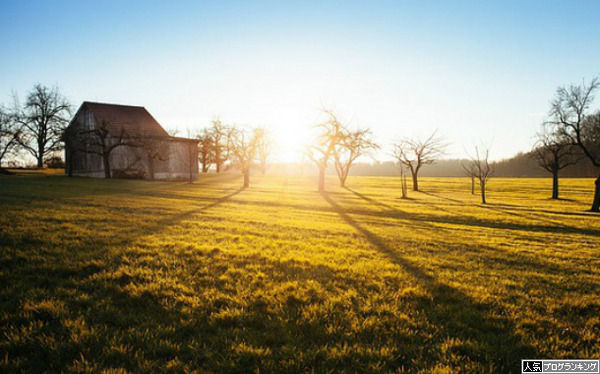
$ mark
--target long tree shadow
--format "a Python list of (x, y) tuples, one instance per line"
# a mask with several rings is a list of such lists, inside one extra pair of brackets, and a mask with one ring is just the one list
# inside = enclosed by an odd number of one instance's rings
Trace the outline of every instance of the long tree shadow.
[(207, 210), (215, 207), (229, 200), (240, 193), (246, 189), (242, 187), (224, 196), (217, 198), (215, 198), (213, 202), (199, 207), (199, 208), (192, 209), (182, 213), (174, 215), (169, 216), (162, 220), (158, 221), (158, 226), (161, 227), (166, 224), (172, 225), (176, 222), (180, 221), (189, 217), (193, 215)]
[[(54, 294), (54, 299), (64, 303), (65, 311), (58, 315), (44, 306), (33, 308), (27, 319), (14, 319), (9, 322), (14, 327), (27, 326), (29, 320), (43, 323), (37, 333), (63, 343), (46, 346), (35, 339), (13, 339), (5, 346), (6, 352), (14, 361), (14, 372), (55, 372), (72, 371), (66, 366), (82, 357), (97, 370), (119, 368), (134, 372), (166, 372), (165, 366), (175, 357), (204, 372), (257, 372), (274, 370), (280, 372), (306, 372), (297, 367), (311, 368), (316, 372), (337, 372), (382, 361), (375, 351), (348, 356), (342, 361), (334, 356), (324, 356), (318, 352), (334, 347), (351, 345), (357, 339), (364, 344), (380, 338), (385, 345), (390, 343), (385, 334), (372, 337), (368, 328), (360, 329), (351, 334), (340, 326), (335, 329), (327, 329), (331, 318), (352, 320), (345, 308), (323, 309), (317, 318), (302, 318), (302, 311), (308, 307), (327, 303), (323, 296), (310, 293), (289, 293), (281, 302), (275, 298), (267, 298), (260, 292), (239, 298), (227, 297), (228, 293), (235, 296), (238, 290), (220, 288), (220, 298), (203, 298), (198, 305), (191, 307), (175, 297), (182, 291), (173, 292), (166, 283), (156, 288), (152, 274), (122, 272), (94, 267), (79, 272), (63, 266), (31, 268), (17, 280), (34, 288), (61, 289), (63, 293)], [(220, 277), (232, 267), (250, 276), (260, 266), (262, 275), (279, 284), (292, 280), (317, 282), (327, 289), (336, 289), (342, 284), (357, 290), (365, 289), (369, 281), (360, 273), (351, 273), (324, 265), (317, 265), (304, 261), (271, 259), (258, 255), (240, 256), (220, 253), (209, 253), (192, 258), (176, 258), (187, 273), (194, 273), (197, 268), (210, 268), (214, 283), (200, 284), (182, 280), (198, 292), (218, 286)], [(426, 334), (395, 336), (400, 341), (412, 339), (410, 348), (402, 347), (402, 359), (410, 362), (418, 357), (418, 348), (426, 343)], [(231, 350), (233, 343), (270, 347), (263, 355), (251, 356)], [(94, 333), (77, 336), (77, 326), (66, 324), (65, 320), (81, 318)], [(19, 297), (24, 290), (14, 286), (3, 291), (3, 297)], [(390, 370), (397, 366), (397, 358), (388, 358), (384, 365)], [(221, 313), (243, 306), (245, 312), (238, 314)], [(130, 349), (114, 350), (121, 345), (127, 345)], [(9, 312), (15, 316), (19, 312), (16, 307)], [(141, 362), (137, 354), (144, 351), (144, 358)], [(196, 344), (200, 335), (203, 344)], [(355, 306), (354, 313), (359, 313), (359, 308)]]
[[(352, 208), (345, 209), (349, 213), (385, 218), (395, 218), (423, 222), (470, 226), (497, 229), (502, 229), (535, 232), (552, 233), (563, 233), (600, 236), (599, 230), (552, 224), (530, 224), (514, 222), (498, 221), (478, 218), (473, 216), (459, 215), (448, 210), (446, 215), (441, 215), (409, 212), (401, 210), (397, 208), (392, 211), (378, 211), (366, 209)], [(335, 211), (330, 207), (322, 207), (314, 205), (286, 203), (279, 201), (269, 201), (245, 199), (246, 200), (233, 200), (232, 203), (242, 205), (257, 205), (273, 207), (284, 207), (310, 211), (319, 211), (326, 212)], [(423, 200), (411, 200), (410, 203), (416, 203), (423, 202)], [(430, 207), (434, 208), (437, 205), (429, 203)]]
[(361, 199), (378, 206), (391, 210), (395, 209), (395, 208), (387, 204), (378, 201), (354, 190), (346, 186), (343, 188), (345, 189)]
[[(26, 299), (32, 299), (32, 295), (42, 295), (65, 304), (72, 315), (84, 317), (88, 324), (101, 326), (115, 335), (93, 335), (98, 341), (73, 342), (70, 328), (57, 318), (55, 312), (44, 309), (33, 310), (31, 319), (44, 321), (42, 331), (49, 336), (66, 344), (50, 347), (41, 343), (37, 337), (28, 341), (16, 341), (6, 346), (12, 357), (24, 357), (21, 368), (28, 372), (65, 371), (68, 363), (79, 357), (79, 352), (85, 352), (85, 356), (94, 360), (101, 355), (98, 350), (106, 345), (109, 349), (115, 336), (126, 341), (126, 331), (134, 326), (139, 327), (141, 332), (162, 327), (175, 326), (183, 330), (187, 327), (181, 324), (181, 314), (173, 307), (168, 309), (161, 305), (160, 295), (145, 294), (133, 296), (123, 291), (122, 285), (141, 283), (145, 281), (125, 274), (109, 282), (104, 276), (115, 271), (123, 263), (125, 256), (128, 260), (144, 254), (128, 250), (129, 245), (143, 242), (146, 235), (157, 233), (169, 226), (194, 214), (218, 206), (244, 190), (240, 188), (201, 207), (134, 226), (121, 227), (126, 236), (114, 232), (110, 235), (100, 235), (96, 238), (82, 238), (76, 242), (56, 248), (53, 243), (43, 242), (33, 237), (26, 240), (0, 235), (0, 250), (6, 251), (0, 262), (0, 268), (8, 268), (11, 272), (0, 272), (0, 283), (11, 286), (2, 288), (0, 302), (3, 312), (13, 315), (20, 313)], [(116, 362), (114, 356), (102, 353), (101, 367), (125, 367), (134, 372), (141, 370), (133, 355), (123, 354)], [(149, 356), (155, 355), (157, 360), (168, 360), (160, 354), (146, 346), (141, 346)], [(85, 301), (73, 300), (71, 295), (77, 292), (88, 294)], [(16, 326), (27, 323), (28, 319), (17, 319), (10, 323)], [(43, 257), (34, 255), (43, 244), (46, 248)], [(15, 248), (26, 253), (21, 255)], [(0, 334), (6, 332), (0, 327)], [(174, 337), (179, 337), (179, 329)]]
[[(140, 238), (159, 232), (165, 228), (173, 225), (193, 215), (215, 207), (226, 202), (236, 195), (242, 192), (245, 188), (239, 188), (226, 195), (216, 198), (212, 202), (178, 214), (172, 214), (156, 219), (147, 219), (135, 226), (131, 226), (125, 218), (119, 227), (119, 223), (103, 229), (95, 227), (97, 235), (80, 237), (71, 244), (63, 245), (65, 251), (73, 251), (80, 256), (85, 256), (91, 259), (99, 256), (107, 258), (112, 256), (114, 262), (120, 262), (120, 255), (111, 252), (112, 249), (119, 249), (134, 243), (141, 242)], [(37, 258), (33, 259), (21, 254), (17, 255), (16, 249), (30, 248), (35, 249), (48, 244), (40, 240), (34, 235), (23, 237), (13, 237), (0, 233), (0, 246), (5, 246), (11, 250), (10, 256), (0, 259), (0, 268), (8, 267), (14, 270), (21, 268), (33, 269), (37, 266), (46, 267), (45, 260)], [(70, 269), (64, 274), (77, 273), (87, 274), (90, 268), (83, 265), (79, 265)], [(97, 220), (89, 220), (86, 225), (96, 226)], [(58, 252), (55, 259), (60, 262), (64, 255)], [(44, 258), (55, 260), (52, 254), (46, 254)], [(32, 275), (39, 276), (45, 272), (36, 272)], [(52, 224), (61, 224), (63, 220), (58, 220)], [(81, 221), (77, 219), (78, 224), (82, 225)], [(86, 248), (85, 252), (80, 250)], [(81, 235), (77, 233), (72, 235)]]
[(406, 200), (414, 204), (421, 205), (421, 206), (429, 208), (435, 211), (441, 211), (445, 212), (449, 214), (456, 214), (451, 211), (451, 210), (434, 203), (425, 199), (417, 199), (413, 198), (409, 200)]
[[(104, 196), (125, 195), (137, 197), (152, 197), (170, 199), (195, 201), (199, 199), (206, 199), (206, 197), (200, 197), (196, 195), (189, 194), (191, 188), (199, 187), (203, 192), (210, 191), (215, 192), (223, 190), (223, 186), (235, 181), (241, 180), (241, 176), (236, 174), (227, 175), (204, 176), (191, 184), (186, 181), (143, 180), (121, 179), (101, 179), (82, 177), (77, 177), (69, 178), (62, 176), (55, 176), (52, 180), (56, 180), (58, 189), (57, 200), (69, 200), (80, 199), (88, 196), (93, 197)], [(68, 194), (63, 190), (68, 188)], [(76, 183), (77, 189), (72, 188)], [(47, 185), (42, 179), (39, 180)]]
[[(496, 209), (507, 214), (522, 217), (531, 218), (531, 216), (523, 216), (510, 211), (523, 211), (529, 213), (542, 213), (571, 216), (592, 217), (600, 217), (599, 215), (587, 211), (581, 212), (565, 212), (543, 209), (537, 209), (530, 207), (526, 207), (504, 203), (488, 203), (485, 205), (480, 205), (481, 208)], [(420, 191), (424, 194), (441, 199), (456, 203), (456, 205), (461, 205), (465, 203), (442, 195), (429, 192)], [(578, 202), (574, 199), (564, 198), (552, 199), (548, 198), (543, 200), (550, 201), (555, 201)], [(539, 219), (540, 221), (544, 221), (543, 219)]]
[[(513, 211), (521, 211), (530, 213), (533, 212), (540, 214), (541, 213), (556, 215), (560, 215), (580, 217), (592, 218), (600, 218), (600, 215), (593, 213), (588, 210), (579, 212), (570, 212), (560, 211), (545, 209), (539, 209), (520, 206), (507, 204), (487, 204), (490, 206), (494, 206), (500, 209), (508, 210)], [(565, 200), (573, 202), (577, 202), (577, 200), (565, 199), (558, 199), (561, 200)], [(546, 199), (550, 201), (552, 199)]]
[(418, 191), (421, 193), (430, 196), (445, 200), (455, 203), (458, 205), (460, 205), (464, 204), (464, 202), (459, 200), (450, 198), (445, 196), (438, 195), (431, 192), (423, 191)]
[(560, 227), (567, 230), (571, 228), (570, 226), (544, 218), (540, 217), (533, 211), (529, 211), (529, 214), (517, 213), (508, 209), (501, 207), (503, 206), (492, 204), (485, 205), (481, 205), (481, 209), (482, 208), (498, 212), (521, 219), (529, 220), (533, 220), (544, 224), (548, 224)]
[[(111, 236), (107, 236), (105, 240), (100, 241), (95, 238), (86, 238), (97, 248), (108, 247), (116, 247), (130, 244), (142, 237), (151, 233), (155, 233), (160, 231), (192, 216), (218, 206), (228, 201), (233, 197), (244, 191), (244, 187), (238, 188), (227, 194), (220, 197), (203, 197), (195, 200), (207, 200), (211, 202), (200, 204), (196, 201), (193, 208), (179, 213), (165, 215), (161, 214), (161, 218), (148, 220), (137, 226), (133, 227), (128, 225), (121, 227), (117, 227)], [(115, 209), (122, 213), (123, 209), (120, 207)], [(136, 214), (136, 208), (131, 212)], [(123, 233), (127, 235), (118, 235)], [(89, 223), (94, 223), (94, 220)]]
[[(509, 319), (493, 316), (494, 312), (491, 306), (474, 300), (469, 296), (457, 289), (442, 283), (399, 254), (387, 245), (385, 241), (362, 226), (355, 220), (339, 205), (324, 192), (323, 197), (346, 223), (362, 234), (377, 250), (412, 276), (432, 295), (432, 299), (420, 298), (414, 301), (418, 309), (426, 314), (429, 320), (440, 329), (435, 339), (437, 344), (441, 344), (444, 338), (451, 337), (457, 337), (464, 341), (475, 341), (468, 354), (472, 360), (478, 362), (481, 366), (490, 370), (504, 372), (515, 371), (519, 364), (521, 358), (534, 357), (536, 352), (532, 347), (522, 342), (521, 337), (513, 333), (514, 327)], [(426, 347), (432, 350), (432, 354), (441, 354), (433, 347)]]
[[(343, 187), (358, 197), (376, 206), (383, 207), (389, 209), (386, 211), (396, 215), (399, 214), (409, 214), (409, 213), (387, 204), (381, 202), (373, 198), (367, 196), (361, 193), (355, 191), (347, 187)], [(424, 220), (423, 220), (419, 226), (415, 224), (411, 227), (415, 229), (427, 229), (444, 230), (444, 228), (439, 227), (435, 226)], [(382, 222), (378, 222), (378, 224), (383, 224)]]
[[(489, 204), (481, 208), (496, 210), (503, 213), (521, 218), (529, 219), (530, 218), (559, 227), (564, 231), (569, 232), (573, 230), (577, 231), (581, 229), (576, 228), (549, 220), (543, 219), (536, 216), (532, 217), (508, 211), (507, 210), (525, 210), (513, 205), (505, 204)], [(504, 258), (495, 257), (495, 261), (501, 263), (506, 263), (512, 266), (527, 265), (532, 265), (537, 268), (543, 268), (550, 272), (565, 272), (563, 268), (549, 266), (548, 264), (544, 264), (528, 259), (525, 261), (521, 258), (517, 260)], [(427, 195), (452, 202), (460, 202), (460, 201), (429, 192), (421, 192)], [(361, 198), (378, 205), (385, 205), (372, 198), (370, 198), (362, 194), (354, 193)], [(393, 212), (394, 216), (411, 214), (396, 208)], [(428, 221), (423, 221), (425, 227), (432, 228), (440, 231), (441, 227), (429, 224)], [(435, 204), (415, 201), (433, 208), (438, 207)], [(595, 235), (595, 232), (584, 229), (583, 233)], [(469, 218), (467, 216), (460, 216), (461, 221)], [(489, 253), (492, 253), (491, 247), (486, 247)], [(413, 221), (418, 221), (416, 216), (410, 219)], [(361, 212), (357, 214), (368, 214)], [(464, 252), (464, 247), (460, 249)], [(431, 220), (436, 222), (436, 219)], [(493, 251), (498, 251), (498, 248)], [(348, 188), (349, 191), (354, 192)]]

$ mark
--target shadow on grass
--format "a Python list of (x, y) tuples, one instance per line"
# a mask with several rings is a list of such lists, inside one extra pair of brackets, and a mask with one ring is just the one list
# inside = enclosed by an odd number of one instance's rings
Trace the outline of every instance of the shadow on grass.
[(348, 187), (344, 187), (344, 190), (345, 189), (361, 199), (380, 207), (391, 210), (395, 209), (395, 208), (387, 204), (378, 201), (365, 195), (354, 190)]
[(1, 185), (1, 197), (9, 204), (25, 199), (31, 201), (52, 199), (58, 201), (68, 201), (88, 197), (95, 197), (121, 195), (143, 196), (160, 198), (194, 200), (202, 197), (186, 194), (184, 192), (194, 192), (196, 188), (207, 190), (219, 189), (235, 181), (241, 181), (241, 176), (236, 174), (218, 174), (203, 176), (191, 184), (186, 181), (158, 181), (127, 179), (111, 179), (80, 177), (67, 177), (63, 175), (52, 175), (35, 174), (26, 176), (18, 175), (14, 177), (3, 179)]
[[(504, 203), (492, 203), (488, 202), (486, 205), (479, 204), (480, 207), (485, 208), (495, 207), (502, 210), (505, 214), (512, 214), (521, 217), (531, 218), (531, 216), (522, 216), (515, 213), (510, 213), (510, 211), (523, 211), (529, 213), (541, 213), (571, 216), (592, 217), (600, 217), (600, 215), (596, 214), (587, 210), (583, 212), (567, 212), (543, 209), (539, 209), (532, 207), (524, 207), (522, 206)], [(429, 192), (421, 192), (427, 195), (452, 202), (462, 206), (464, 202), (444, 196), (440, 194), (436, 194)], [(556, 199), (548, 198), (541, 199), (548, 202), (559, 201), (569, 202), (573, 203), (578, 202), (578, 200), (567, 198), (560, 198)]]
[(438, 195), (440, 194), (435, 194), (431, 192), (423, 191), (417, 191), (423, 194), (441, 199), (449, 201), (455, 203), (459, 205), (463, 205), (464, 203), (464, 201), (462, 201), (455, 199), (450, 198), (446, 196)]
[[(343, 187), (351, 192), (356, 196), (376, 206), (387, 208), (389, 212), (396, 214), (408, 214), (408, 213), (390, 205), (381, 202), (373, 198), (367, 196), (361, 193), (355, 191), (347, 187)], [(416, 229), (425, 229), (446, 230), (443, 228), (435, 226), (426, 221), (421, 221), (421, 225), (411, 224), (410, 227)], [(406, 198), (399, 198), (405, 200), (414, 200), (406, 196)], [(381, 225), (385, 223), (379, 222), (377, 223)]]
[[(366, 316), (360, 300), (344, 302), (317, 309), (315, 305), (329, 302), (309, 295), (305, 300), (291, 292), (282, 300), (263, 299), (260, 292), (263, 288), (259, 283), (244, 305), (236, 298), (243, 288), (223, 282), (229, 268), (241, 268), (245, 277), (258, 269), (279, 284), (317, 282), (336, 296), (341, 295), (338, 290), (354, 289), (360, 294), (379, 291), (363, 275), (299, 261), (278, 261), (257, 256), (230, 256), (217, 251), (205, 253), (198, 260), (157, 252), (138, 254), (150, 258), (163, 256), (166, 264), (175, 259), (177, 267), (142, 267), (142, 274), (112, 274), (119, 267), (122, 255), (137, 256), (126, 251), (111, 255), (106, 253), (109, 246), (120, 247), (138, 239), (224, 203), (287, 206), (282, 203), (231, 199), (244, 190), (231, 188), (220, 197), (196, 197), (181, 195), (194, 209), (153, 220), (142, 227), (131, 227), (125, 243), (114, 237), (79, 243), (64, 253), (41, 241), (23, 237), (19, 242), (0, 241), (2, 247), (18, 246), (32, 251), (33, 257), (14, 257), (5, 251), (0, 267), (11, 271), (0, 273), (2, 311), (0, 333), (10, 323), (11, 344), (0, 347), (15, 362), (14, 371), (77, 371), (65, 368), (73, 363), (86, 364), (93, 373), (105, 368), (122, 368), (135, 372), (164, 372), (170, 364), (173, 371), (185, 372), (179, 361), (189, 364), (189, 368), (216, 372), (253, 371), (306, 372), (311, 367), (316, 372), (361, 372), (394, 371), (402, 364), (410, 370), (431, 369), (444, 353), (439, 350), (448, 337), (458, 337), (465, 343), (447, 354), (466, 355), (491, 371), (506, 372), (515, 370), (514, 362), (534, 352), (512, 333), (512, 326), (508, 320), (491, 316), (494, 311), (491, 306), (477, 302), (462, 292), (443, 283), (394, 251), (385, 240), (370, 232), (348, 214), (356, 213), (375, 217), (413, 219), (424, 224), (432, 221), (433, 216), (413, 214), (401, 211), (379, 212), (343, 208), (327, 195), (322, 195), (330, 206), (288, 205), (298, 209), (333, 211), (370, 242), (374, 247), (421, 284), (434, 298), (408, 296), (406, 303), (411, 304), (440, 330), (432, 337), (422, 330), (411, 334), (396, 332), (391, 336), (382, 323), (377, 331), (366, 328), (350, 333), (347, 326), (373, 318), (379, 321), (387, 316), (374, 313)], [(64, 301), (69, 320), (49, 308), (34, 309), (24, 316), (18, 314), (24, 298)], [(193, 291), (169, 288), (172, 283), (157, 281), (151, 277), (162, 272)], [(393, 358), (378, 357), (376, 348), (395, 346)], [(193, 300), (188, 306), (175, 298), (180, 293)], [(375, 348), (359, 352), (352, 349), (356, 343)], [(355, 195), (375, 205), (386, 206), (363, 194)], [(398, 316), (387, 315), (391, 326), (400, 325)], [(317, 318), (302, 318), (302, 313), (316, 310)], [(254, 350), (233, 352), (237, 344)], [(179, 279), (182, 273), (193, 274), (193, 280)], [(35, 330), (21, 340), (14, 331), (26, 333)], [(454, 222), (451, 217), (437, 217), (441, 221)], [(151, 289), (135, 293), (143, 285)], [(216, 297), (212, 291), (226, 291)], [(81, 292), (87, 297), (73, 298)], [(355, 321), (348, 318), (352, 314), (358, 316)], [(81, 329), (78, 318), (86, 323)]]
[[(375, 331), (367, 327), (348, 331), (355, 318), (365, 318), (360, 302), (341, 300), (332, 303), (328, 297), (313, 290), (284, 289), (272, 296), (264, 292), (283, 284), (296, 282), (301, 286), (317, 283), (334, 294), (346, 289), (369, 290), (369, 281), (364, 275), (304, 261), (271, 259), (257, 255), (233, 255), (214, 250), (187, 258), (165, 252), (152, 253), (155, 266), (175, 261), (179, 270), (191, 276), (172, 282), (171, 275), (161, 274), (162, 269), (144, 265), (138, 270), (119, 271), (119, 263), (86, 264), (78, 253), (67, 260), (54, 258), (36, 266), (24, 260), (9, 275), (0, 273), (0, 279), (10, 281), (2, 290), (1, 309), (7, 341), (0, 346), (5, 354), (0, 366), (8, 372), (100, 372), (104, 369), (123, 369), (133, 372), (186, 372), (199, 369), (209, 372), (306, 372), (310, 368), (317, 372), (378, 372), (377, 368), (391, 371), (406, 363), (425, 358), (418, 353), (427, 342), (427, 334), (417, 331), (413, 334), (398, 332), (390, 336), (384, 323)], [(375, 349), (337, 353), (356, 344), (366, 347), (379, 346), (394, 347), (395, 356), (382, 358)], [(266, 277), (273, 283), (268, 287), (228, 276), (230, 269), (258, 280)], [(29, 308), (26, 315), (21, 314), (23, 304), (18, 300), (25, 297), (38, 306)], [(303, 310), (312, 310), (310, 317), (303, 316)], [(184, 290), (175, 287), (181, 284), (186, 286)], [(392, 314), (387, 319), (397, 321)], [(209, 281), (202, 276), (210, 274)]]
[(560, 198), (560, 197), (555, 199), (551, 198), (547, 198), (546, 200), (553, 201), (563, 201), (572, 202), (576, 202), (577, 200), (569, 198)]
[(217, 206), (229, 200), (240, 193), (246, 189), (242, 187), (226, 195), (218, 198), (214, 198), (213, 202), (191, 210), (178, 214), (169, 216), (157, 222), (158, 228), (164, 225), (172, 225), (193, 215), (207, 210)]
[[(384, 211), (375, 211), (367, 209), (347, 208), (346, 213), (384, 218), (401, 219), (420, 222), (448, 224), (465, 226), (525, 231), (535, 232), (577, 234), (595, 236), (600, 236), (600, 230), (574, 227), (550, 222), (550, 224), (532, 224), (490, 220), (464, 215), (459, 215), (454, 212), (446, 210), (448, 214), (442, 215), (408, 212), (397, 209)], [(248, 205), (258, 205), (272, 207), (283, 207), (311, 211), (331, 212), (335, 210), (330, 207), (322, 207), (314, 205), (285, 203), (277, 201), (268, 201), (244, 199), (246, 200), (232, 200), (231, 204)], [(431, 203), (426, 203), (430, 208), (444, 211), (435, 204)], [(424, 200), (405, 200), (411, 203), (421, 204)]]
[(534, 357), (536, 352), (532, 347), (524, 344), (519, 336), (513, 333), (514, 327), (508, 319), (493, 316), (493, 310), (491, 306), (477, 302), (459, 290), (442, 283), (390, 248), (385, 241), (362, 226), (357, 222), (339, 205), (324, 192), (323, 197), (345, 222), (362, 234), (375, 248), (413, 277), (433, 296), (432, 300), (427, 299), (417, 300), (417, 308), (426, 314), (431, 322), (440, 328), (436, 339), (443, 339), (447, 337), (455, 337), (467, 342), (473, 342), (466, 354), (474, 361), (478, 362), (484, 367), (497, 371), (514, 371), (519, 367), (520, 359), (527, 357)]
[[(542, 213), (554, 215), (560, 215), (581, 217), (596, 218), (600, 218), (600, 216), (596, 213), (592, 212), (587, 209), (583, 211), (577, 212), (569, 212), (552, 210), (544, 209), (528, 208), (520, 206), (508, 204), (495, 204), (487, 204), (489, 205), (497, 207), (501, 209), (512, 211), (520, 211), (528, 213)], [(577, 200), (563, 199), (566, 201), (577, 202)], [(556, 200), (550, 199), (544, 199), (551, 202)]]
[[(176, 357), (185, 357), (191, 361), (195, 357), (184, 348), (176, 348), (193, 336), (205, 335), (210, 332), (204, 318), (192, 324), (181, 319), (190, 317), (179, 312), (178, 305), (164, 304), (170, 295), (145, 292), (133, 295), (123, 289), (129, 285), (135, 288), (146, 283), (155, 284), (154, 279), (145, 279), (135, 275), (124, 274), (112, 279), (105, 278), (122, 264), (124, 256), (137, 256), (127, 250), (127, 246), (149, 233), (159, 232), (167, 225), (173, 224), (195, 213), (216, 207), (242, 191), (240, 188), (200, 208), (135, 227), (126, 227), (126, 238), (115, 235), (98, 238), (84, 238), (73, 245), (55, 247), (50, 243), (0, 235), (0, 269), (11, 269), (0, 273), (0, 309), (2, 313), (0, 320), (0, 350), (3, 354), (0, 363), (0, 371), (13, 372), (57, 372), (76, 371), (99, 372), (106, 368), (153, 372), (165, 370), (165, 364)], [(201, 360), (202, 350), (194, 354)], [(225, 352), (231, 347), (227, 346), (220, 351)], [(23, 334), (28, 338), (19, 338)]]
[(543, 224), (547, 224), (554, 225), (562, 229), (569, 230), (573, 227), (541, 217), (533, 210), (530, 211), (526, 214), (518, 213), (509, 208), (505, 208), (501, 205), (497, 204), (491, 204), (489, 203), (485, 205), (480, 205), (481, 208), (491, 210), (498, 212), (521, 219), (527, 220), (531, 220), (539, 222)]

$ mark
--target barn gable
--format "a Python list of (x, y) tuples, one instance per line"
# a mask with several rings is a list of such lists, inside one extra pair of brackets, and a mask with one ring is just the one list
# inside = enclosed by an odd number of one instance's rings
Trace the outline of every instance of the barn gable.
[(84, 101), (74, 118), (76, 119), (80, 111), (84, 111), (90, 113), (97, 124), (105, 121), (109, 124), (108, 128), (112, 135), (117, 136), (119, 132), (123, 130), (133, 136), (161, 136), (168, 137), (169, 135), (164, 129), (144, 107), (92, 102)]

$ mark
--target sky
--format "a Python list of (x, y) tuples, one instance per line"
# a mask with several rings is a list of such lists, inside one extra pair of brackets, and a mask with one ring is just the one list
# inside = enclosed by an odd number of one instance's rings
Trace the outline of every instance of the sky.
[(314, 125), (322, 118), (321, 109), (331, 109), (351, 128), (370, 128), (381, 149), (372, 159), (391, 159), (391, 145), (404, 137), (425, 137), (435, 130), (449, 143), (445, 158), (465, 157), (476, 144), (490, 146), (492, 159), (501, 159), (531, 149), (537, 129), (548, 113), (550, 100), (558, 87), (600, 76), (600, 1), (567, 0), (521, 1), (264, 1), (180, 1), (0, 1), (0, 102), (9, 105), (15, 92), (22, 100), (35, 83), (58, 87), (77, 109), (83, 100), (144, 106), (166, 129), (178, 129), (180, 137), (194, 133), (215, 119), (245, 127), (266, 126), (277, 140), (276, 161), (299, 161), (303, 145), (310, 141)]

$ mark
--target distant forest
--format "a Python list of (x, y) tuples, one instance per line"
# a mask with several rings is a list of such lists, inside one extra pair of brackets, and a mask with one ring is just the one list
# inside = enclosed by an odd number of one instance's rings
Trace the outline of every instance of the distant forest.
[[(502, 160), (494, 163), (494, 176), (499, 177), (551, 177), (551, 174), (539, 166), (536, 160), (528, 153), (518, 153), (514, 157)], [(430, 165), (424, 165), (419, 175), (426, 177), (464, 177), (465, 173), (462, 167), (463, 164), (468, 164), (469, 160), (465, 159), (441, 159)], [(359, 176), (399, 176), (399, 168), (394, 161), (374, 162), (370, 163), (366, 162), (358, 162), (353, 165), (350, 171), (350, 175)], [(597, 177), (597, 171), (587, 158), (581, 160), (575, 165), (567, 167), (559, 172), (561, 177)], [(298, 174), (311, 175), (316, 173), (316, 169), (311, 164), (272, 164), (268, 171), (274, 174)], [(335, 175), (334, 167), (329, 167), (327, 173), (329, 175)]]
[[(530, 153), (519, 153), (511, 158), (502, 160), (494, 163), (494, 176), (501, 177), (551, 177), (551, 174), (539, 166), (536, 160), (532, 157)], [(420, 176), (453, 177), (458, 177), (466, 175), (462, 167), (463, 164), (468, 164), (469, 160), (465, 159), (441, 159), (430, 165), (423, 166)], [(375, 176), (377, 175), (386, 176), (399, 175), (399, 170), (396, 164), (392, 161), (368, 163), (358, 163), (354, 165), (351, 171), (351, 175)], [(597, 177), (597, 171), (588, 159), (582, 159), (577, 164), (567, 167), (559, 172), (561, 177)]]

